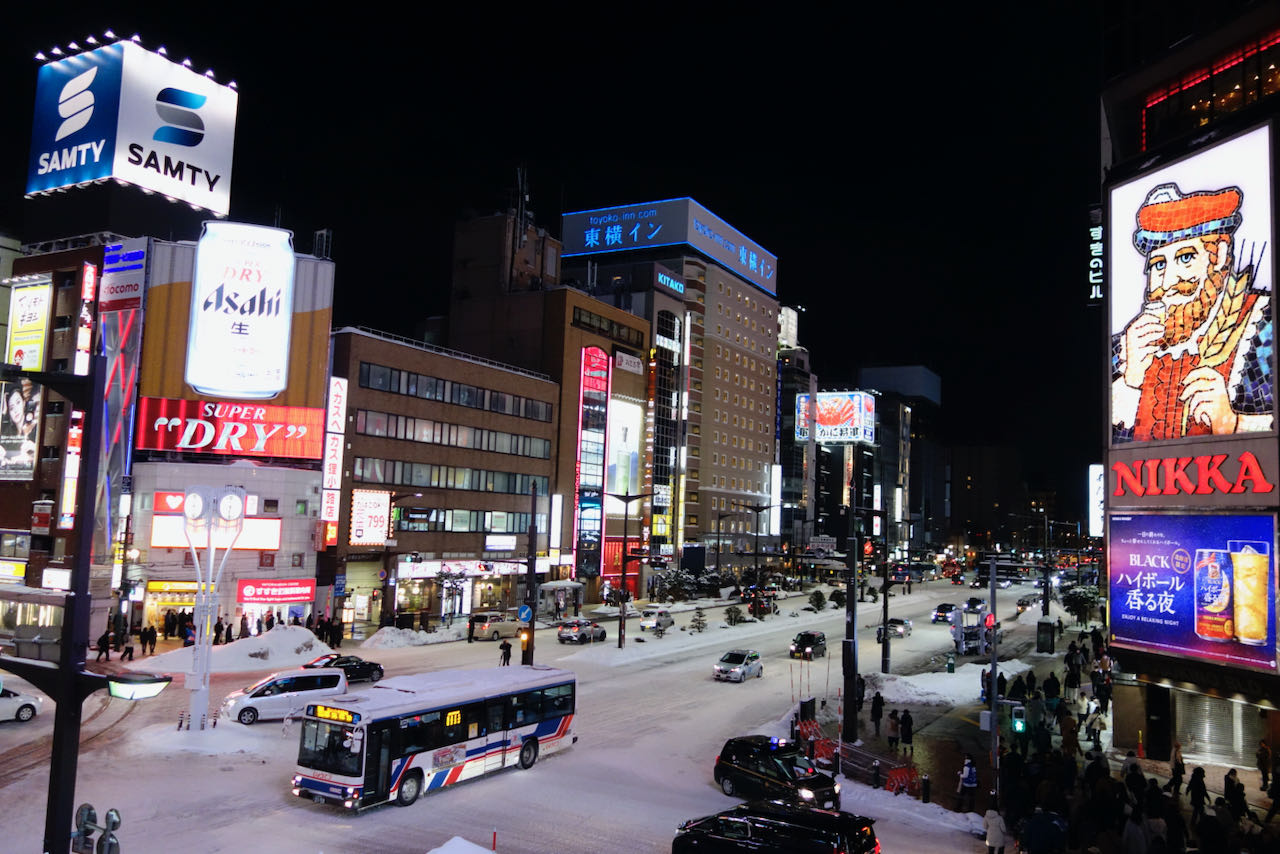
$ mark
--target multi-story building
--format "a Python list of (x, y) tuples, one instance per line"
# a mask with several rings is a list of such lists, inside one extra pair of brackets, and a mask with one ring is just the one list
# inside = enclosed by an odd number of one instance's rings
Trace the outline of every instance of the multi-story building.
[[(803, 346), (780, 347), (778, 358), (778, 368), (781, 402), (779, 406), (781, 428), (778, 441), (781, 472), (781, 537), (791, 553), (803, 551), (814, 533), (817, 520), (817, 443), (812, 432), (807, 439), (798, 439), (796, 433), (796, 400), (799, 395), (809, 395), (809, 400), (816, 400), (818, 379), (811, 369), (809, 352)], [(791, 310), (783, 308), (784, 314)]]
[(1114, 740), (1119, 747), (1145, 747), (1147, 757), (1165, 759), (1178, 741), (1188, 761), (1252, 767), (1258, 739), (1280, 737), (1280, 678), (1277, 674), (1276, 520), (1280, 505), (1273, 334), (1276, 128), (1280, 99), (1280, 5), (1226, 2), (1184, 16), (1140, 4), (1109, 5), (1104, 16), (1104, 79), (1101, 144), (1106, 216), (1088, 235), (1092, 254), (1105, 262), (1110, 351), (1106, 505), (1109, 637), (1116, 652)]
[(346, 380), (340, 462), (342, 503), (333, 543), (321, 556), (319, 585), (333, 590), (333, 610), (360, 633), (395, 614), (403, 627), (482, 610), (506, 610), (524, 603), (530, 524), (536, 526), (535, 569), (541, 581), (553, 581), (570, 570), (560, 562), (571, 554), (559, 535), (565, 504), (553, 490), (559, 453), (560, 387), (548, 375), (371, 330), (346, 327), (333, 332), (333, 377)]
[(779, 410), (777, 364), (779, 312), (776, 257), (694, 201), (686, 198), (564, 214), (562, 225), (565, 261), (562, 276), (595, 297), (646, 319), (652, 337), (654, 362), (653, 521), (654, 548), (665, 557), (680, 554), (685, 543), (704, 545), (706, 555), (748, 549), (768, 553), (743, 563), (752, 567), (773, 565), (781, 524), (781, 474), (778, 461)]

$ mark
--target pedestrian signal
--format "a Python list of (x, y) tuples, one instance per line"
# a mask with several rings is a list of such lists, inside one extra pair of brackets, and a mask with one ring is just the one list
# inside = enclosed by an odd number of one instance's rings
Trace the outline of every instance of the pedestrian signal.
[(1026, 731), (1025, 708), (1019, 706), (1012, 709), (1012, 728), (1014, 733), (1021, 733)]
[(984, 626), (987, 628), (993, 628), (995, 624), (995, 619), (994, 614), (989, 612), (985, 615), (984, 620)]

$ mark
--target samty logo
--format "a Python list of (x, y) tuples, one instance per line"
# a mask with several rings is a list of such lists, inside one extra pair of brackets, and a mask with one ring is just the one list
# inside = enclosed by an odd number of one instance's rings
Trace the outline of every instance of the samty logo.
[(153, 137), (154, 141), (192, 147), (198, 145), (204, 138), (205, 126), (200, 116), (194, 111), (203, 107), (207, 100), (207, 96), (171, 87), (160, 90), (156, 100), (156, 112), (166, 124), (157, 129)]
[(94, 105), (94, 95), (89, 89), (99, 69), (95, 66), (68, 81), (64, 86), (59, 96), (58, 113), (63, 120), (55, 135), (55, 141), (59, 141), (85, 127), (91, 119)]

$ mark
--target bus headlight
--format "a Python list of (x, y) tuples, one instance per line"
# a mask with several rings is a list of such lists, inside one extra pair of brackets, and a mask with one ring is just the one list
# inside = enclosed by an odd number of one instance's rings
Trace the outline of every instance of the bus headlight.
[(802, 799), (807, 800), (811, 800), (814, 798), (814, 794), (812, 790), (805, 788), (801, 788), (797, 790), (798, 796)]

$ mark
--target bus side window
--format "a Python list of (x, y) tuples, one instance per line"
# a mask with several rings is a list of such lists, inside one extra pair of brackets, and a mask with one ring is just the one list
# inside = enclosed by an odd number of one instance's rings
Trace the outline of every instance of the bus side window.
[(503, 697), (487, 700), (486, 704), (487, 720), (487, 733), (501, 732), (504, 728), (504, 707), (505, 703)]
[(573, 687), (569, 685), (561, 685), (544, 689), (544, 699), (547, 716), (558, 716), (573, 712)]

